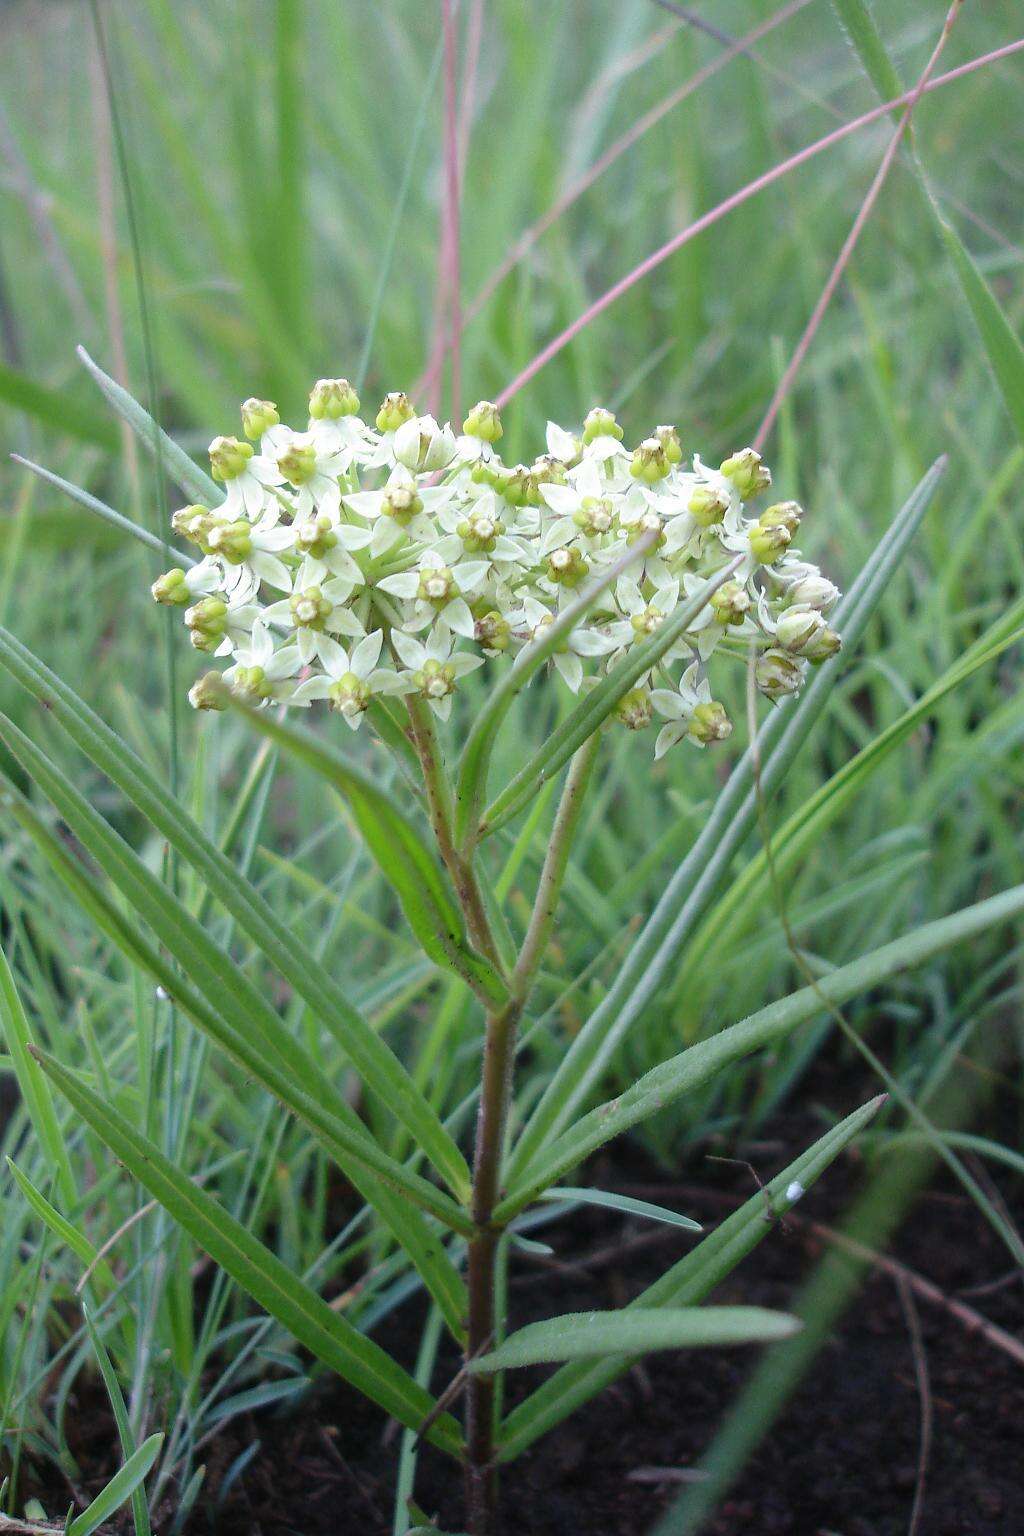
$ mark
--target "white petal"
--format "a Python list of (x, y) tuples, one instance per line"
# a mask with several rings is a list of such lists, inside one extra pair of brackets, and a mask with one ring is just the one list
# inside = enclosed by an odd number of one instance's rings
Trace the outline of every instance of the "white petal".
[(578, 493), (569, 486), (557, 484), (541, 484), (540, 489), (541, 497), (549, 508), (557, 514), (571, 516), (578, 508), (580, 499)]
[(330, 679), (319, 673), (298, 684), (290, 696), (290, 703), (302, 705), (314, 700), (320, 700), (328, 697), (331, 684)]
[(413, 570), (386, 577), (377, 583), (380, 589), (403, 599), (410, 599), (416, 596), (419, 586), (419, 574)]
[(667, 725), (662, 728), (656, 740), (654, 755), (656, 760), (660, 759), (668, 750), (680, 740), (685, 733), (681, 725), (673, 723)]
[(448, 603), (443, 610), (443, 618), (450, 629), (467, 638), (472, 639), (475, 635), (475, 626), (472, 614), (468, 606), (462, 598), (457, 598)]
[(287, 592), (291, 590), (291, 575), (287, 567), (274, 555), (256, 550), (251, 556), (249, 562), (253, 571), (270, 586)]
[(392, 646), (406, 666), (414, 670), (421, 670), (428, 658), (428, 654), (424, 646), (411, 636), (399, 630), (393, 630), (391, 639)]
[(565, 460), (570, 460), (574, 458), (578, 450), (577, 441), (573, 435), (554, 422), (548, 421), (546, 431), (546, 444), (548, 452), (554, 457)]
[(566, 654), (559, 654), (554, 657), (555, 666), (573, 693), (578, 693), (583, 679), (583, 667), (578, 657), (571, 653)]
[(353, 649), (349, 664), (352, 671), (361, 679), (365, 679), (376, 665), (383, 643), (383, 631), (378, 629), (363, 638)]
[(453, 655), (448, 664), (451, 668), (453, 674), (457, 679), (468, 674), (484, 664), (484, 658), (477, 654), (463, 651)]
[(672, 720), (681, 720), (691, 713), (678, 693), (665, 689), (654, 689), (651, 694), (651, 701), (653, 706), (662, 716)]
[(319, 634), (317, 641), (317, 651), (325, 668), (330, 674), (335, 679), (344, 675), (350, 668), (348, 655), (344, 648), (335, 640), (326, 634)]
[(450, 695), (439, 700), (431, 699), (429, 701), (431, 707), (435, 714), (443, 721), (447, 721), (450, 715), (452, 706), (452, 699)]

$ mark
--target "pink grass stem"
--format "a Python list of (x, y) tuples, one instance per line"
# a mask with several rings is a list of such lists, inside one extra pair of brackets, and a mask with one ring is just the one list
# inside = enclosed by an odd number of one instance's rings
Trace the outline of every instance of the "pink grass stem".
[(962, 6), (962, 0), (953, 0), (937, 43), (896, 127), (870, 186), (835, 262), (809, 320), (779, 381), (753, 441), (753, 448), (760, 450), (770, 433), (782, 405), (788, 395), (813, 339), (818, 330), (880, 194), (910, 123), (912, 114), (932, 75)]
[[(916, 87), (842, 125), (776, 165), (731, 195), (674, 236), (610, 288), (542, 349), (505, 388), (497, 398), (496, 404), (503, 405), (531, 380), (589, 324), (647, 275), (695, 237), (759, 193), (825, 150), (909, 102), (915, 95)], [(924, 94), (930, 93), (987, 65), (1024, 50), (1024, 39), (1020, 39), (977, 57), (925, 83)]]

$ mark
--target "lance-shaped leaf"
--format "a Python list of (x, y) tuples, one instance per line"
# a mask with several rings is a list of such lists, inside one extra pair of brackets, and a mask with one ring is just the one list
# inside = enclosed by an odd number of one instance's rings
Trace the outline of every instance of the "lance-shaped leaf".
[[(12, 454), (11, 459), (61, 491), (85, 509), (123, 533), (127, 533), (150, 549), (166, 556), (169, 547), (167, 542), (122, 514), (85, 490), (42, 466), (18, 454)], [(192, 556), (172, 546), (173, 556), (178, 566), (185, 570), (196, 563)]]
[(5, 954), (0, 949), (0, 1034), (5, 1042), (21, 1096), (35, 1134), (54, 1175), (61, 1198), (70, 1204), (77, 1199), (77, 1189), (66, 1146), (47, 1083), (30, 1056), (31, 1030), (16, 984)]
[(162, 1433), (156, 1433), (147, 1439), (129, 1458), (85, 1510), (68, 1523), (65, 1536), (90, 1536), (133, 1495), (143, 1482), (159, 1455), (164, 1437)]
[(699, 1042), (652, 1069), (616, 1099), (595, 1108), (542, 1151), (495, 1213), (498, 1220), (508, 1220), (539, 1194), (610, 1139), (652, 1115), (682, 1095), (704, 1085), (721, 1070), (752, 1051), (783, 1040), (800, 1024), (831, 1006), (840, 1006), (852, 997), (1024, 911), (1024, 883), (942, 919), (929, 923), (867, 954), (709, 1038)]
[(619, 1310), (572, 1313), (530, 1324), (510, 1335), (494, 1350), (469, 1362), (468, 1370), (475, 1375), (543, 1363), (560, 1362), (629, 1353), (637, 1356), (659, 1350), (708, 1347), (772, 1341), (791, 1336), (801, 1325), (797, 1319), (781, 1313), (754, 1306), (727, 1306), (650, 1309), (637, 1307)]
[(500, 1006), (507, 998), (507, 988), (493, 967), (469, 945), (458, 907), (453, 899), (442, 868), (419, 833), (390, 795), (360, 768), (307, 731), (285, 725), (267, 713), (236, 704), (257, 730), (282, 746), (291, 755), (313, 769), (342, 794), (374, 858), (398, 896), (410, 926), (429, 958), (462, 976), (487, 1003)]
[(82, 345), (76, 349), (79, 358), (115, 411), (129, 426), (149, 453), (160, 460), (167, 473), (188, 496), (209, 507), (217, 506), (225, 497), (216, 484), (157, 424), (149, 413), (119, 384), (98, 366)]
[[(208, 1193), (186, 1177), (157, 1147), (71, 1071), (52, 1058), (38, 1054), (40, 1064), (81, 1117), (158, 1202), (244, 1291), (291, 1333), (312, 1354), (406, 1426), (417, 1429), (435, 1406), (432, 1397), (378, 1345), (361, 1333), (288, 1268)], [(458, 1456), (460, 1445), (459, 1430), (451, 1417), (443, 1413), (428, 1430), (428, 1438), (441, 1449)]]
[(497, 733), (514, 700), (546, 661), (555, 654), (562, 642), (585, 617), (599, 597), (613, 585), (624, 572), (653, 547), (653, 537), (645, 535), (624, 554), (590, 581), (576, 600), (566, 606), (535, 641), (523, 649), (497, 685), (489, 691), (486, 701), (475, 719), (461, 756), (456, 797), (454, 828), (459, 844), (475, 839), (486, 783), (491, 754)]
[(559, 725), (534, 756), (509, 782), (484, 813), (480, 833), (494, 831), (510, 820), (569, 759), (580, 745), (596, 732), (618, 702), (640, 678), (654, 666), (695, 620), (717, 589), (734, 574), (741, 561), (738, 556), (709, 579), (658, 626), (654, 633), (629, 649), (626, 655), (580, 701), (566, 720)]
[[(884, 1100), (883, 1095), (869, 1102), (830, 1130), (717, 1227), (656, 1282), (641, 1293), (630, 1307), (693, 1306), (703, 1301), (773, 1229), (774, 1219), (805, 1193), (875, 1114)], [(512, 1411), (501, 1430), (499, 1456), (502, 1461), (513, 1460), (535, 1441), (627, 1371), (637, 1357), (627, 1354), (594, 1361), (570, 1363), (561, 1368)]]
[[(758, 801), (753, 786), (753, 758), (749, 749), (731, 773), (704, 828), (675, 872), (635, 941), (610, 989), (570, 1045), (518, 1142), (510, 1163), (509, 1176), (513, 1180), (541, 1145), (569, 1121), (574, 1110), (588, 1098), (629, 1027), (651, 1000), (696, 924), (727, 877), (737, 851), (756, 823)], [(843, 634), (846, 650), (854, 650), (887, 585), (903, 557), (938, 486), (947, 461), (940, 459), (924, 476), (868, 559), (836, 614), (835, 623)], [(775, 792), (825, 708), (843, 662), (841, 655), (822, 665), (799, 699), (778, 708), (760, 731), (761, 787), (766, 800)]]
[(664, 1223), (691, 1231), (701, 1231), (701, 1224), (691, 1218), (651, 1202), (613, 1192), (587, 1187), (558, 1186), (544, 1191), (540, 1198), (546, 1201), (573, 1204), (589, 1204)]
[(469, 1171), (459, 1148), (395, 1054), (348, 998), (328, 971), (277, 916), (263, 898), (175, 800), (139, 757), (66, 685), (13, 636), (0, 627), (0, 663), (45, 708), (86, 756), (119, 788), (199, 876), (211, 893), (339, 1041), (368, 1088), (397, 1116), (460, 1200), (467, 1199), (470, 1184)]

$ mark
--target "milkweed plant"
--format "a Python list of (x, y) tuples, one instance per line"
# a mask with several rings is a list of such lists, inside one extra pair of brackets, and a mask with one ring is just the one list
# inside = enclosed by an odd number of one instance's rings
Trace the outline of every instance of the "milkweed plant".
[[(606, 1070), (630, 1026), (650, 1006), (701, 912), (728, 881), (740, 848), (826, 705), (845, 647), (857, 644), (930, 499), (943, 467), (933, 468), (894, 520), (845, 597), (797, 548), (801, 507), (773, 497), (770, 470), (749, 447), (707, 464), (674, 426), (661, 425), (631, 448), (611, 411), (592, 409), (578, 432), (549, 423), (542, 453), (529, 463), (504, 463), (499, 410), (481, 401), (455, 432), (393, 392), (369, 421), (345, 379), (320, 380), (301, 431), (283, 425), (272, 402), (250, 398), (242, 407), (242, 435), (214, 438), (208, 476), (117, 383), (84, 357), (98, 385), (190, 502), (172, 515), (178, 560), (151, 587), (158, 603), (180, 609), (193, 648), (217, 662), (189, 691), (198, 711), (229, 711), (339, 793), (429, 964), (467, 989), (480, 1022), (473, 1146), (458, 1115), (445, 1120), (385, 1035), (371, 1024), (335, 973), (117, 734), (15, 637), (0, 630), (0, 663), (146, 819), (307, 1013), (297, 1033), (272, 989), (114, 829), (45, 752), (3, 716), (0, 734), (25, 777), (6, 775), (2, 804), (135, 970), (306, 1128), (354, 1187), (449, 1333), (462, 1364), (434, 1390), (292, 1269), (111, 1102), (106, 1085), (33, 1047), (32, 1072), (45, 1074), (115, 1157), (225, 1272), (316, 1358), (463, 1471), (467, 1531), (491, 1536), (499, 1529), (498, 1471), (650, 1351), (765, 1341), (792, 1333), (796, 1320), (761, 1308), (707, 1304), (709, 1295), (877, 1112), (876, 1099), (839, 1121), (626, 1307), (512, 1326), (507, 1279), (539, 1203), (596, 1201), (700, 1231), (680, 1214), (565, 1182), (602, 1145), (844, 1000), (1016, 910), (1014, 891), (894, 940), (683, 1050), (601, 1103)], [(758, 691), (769, 703), (755, 745), (734, 760), (707, 820), (553, 1071), (522, 1089), (532, 1030), (545, 1027), (531, 1000), (552, 945), (575, 832), (609, 731), (648, 732), (655, 758), (692, 748), (725, 750), (735, 729), (714, 682), (728, 656), (746, 663), (752, 717)], [(499, 899), (491, 837), (561, 784), (528, 917)], [(489, 784), (494, 744), (514, 704), (557, 722), (540, 742), (527, 732), (515, 772), (496, 793)], [(164, 542), (60, 477), (38, 471), (82, 504), (159, 549)], [(505, 1411), (504, 1373), (545, 1361), (557, 1368)], [(382, 1139), (345, 1089), (353, 1075), (400, 1138)], [(345, 1070), (325, 1072), (308, 1027), (334, 1040)], [(52, 803), (65, 834), (38, 808), (39, 794)], [(562, 690), (557, 710), (544, 703), (544, 689)]]

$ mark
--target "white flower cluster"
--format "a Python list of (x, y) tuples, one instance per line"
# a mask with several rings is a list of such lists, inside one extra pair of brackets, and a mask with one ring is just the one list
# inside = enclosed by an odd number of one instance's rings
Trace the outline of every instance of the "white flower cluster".
[[(771, 475), (753, 449), (737, 452), (716, 469), (684, 458), (676, 428), (663, 426), (630, 453), (611, 412), (591, 410), (578, 437), (550, 422), (545, 453), (531, 464), (504, 465), (495, 447), (503, 432), (497, 408), (483, 401), (470, 412), (460, 435), (415, 411), (404, 394), (387, 395), (372, 426), (359, 417), (359, 400), (346, 380), (321, 380), (311, 392), (309, 425), (301, 433), (284, 426), (273, 403), (250, 398), (241, 408), (245, 440), (220, 436), (209, 446), (213, 475), (226, 489), (220, 507), (189, 506), (174, 514), (173, 529), (202, 552), (195, 565), (167, 572), (152, 587), (157, 601), (181, 605), (194, 647), (231, 660), (223, 681), (250, 704), (328, 702), (355, 729), (374, 699), (417, 693), (444, 719), (460, 678), (483, 662), (527, 647), (586, 584), (643, 539), (643, 553), (595, 602), (552, 659), (559, 675), (574, 693), (586, 686), (585, 669), (607, 669), (661, 625), (713, 575), (739, 556), (739, 565), (657, 663), (619, 702), (616, 718), (635, 730), (649, 724), (655, 710), (667, 720), (657, 739), (657, 757), (683, 737), (700, 746), (727, 737), (732, 728), (724, 707), (713, 699), (706, 669), (715, 650), (745, 658), (754, 643), (758, 687), (773, 700), (798, 690), (808, 668), (837, 651), (840, 640), (825, 618), (840, 594), (791, 544), (802, 514), (795, 502), (777, 503), (754, 517), (744, 507), (770, 487)], [(189, 698), (199, 708), (223, 705), (223, 683), (212, 674), (195, 684)]]

